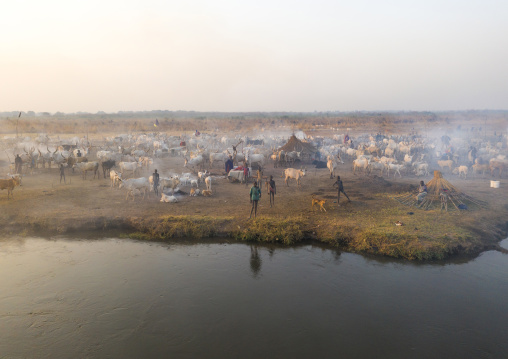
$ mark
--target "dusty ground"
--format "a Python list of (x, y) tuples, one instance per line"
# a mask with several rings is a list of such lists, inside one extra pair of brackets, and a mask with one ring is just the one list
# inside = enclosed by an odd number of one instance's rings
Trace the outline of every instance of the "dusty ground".
[[(391, 197), (396, 194), (404, 192), (417, 185), (420, 179), (413, 176), (387, 178), (363, 174), (353, 175), (350, 163), (339, 165), (337, 173), (341, 175), (345, 189), (352, 201), (348, 203), (341, 195), (341, 208), (336, 205), (336, 191), (332, 187), (333, 182), (327, 169), (315, 169), (307, 163), (308, 171), (299, 189), (294, 181), (287, 187), (283, 181), (281, 168), (274, 168), (271, 163), (265, 166), (264, 176), (273, 175), (277, 185), (276, 205), (271, 208), (264, 184), (257, 214), (261, 219), (282, 220), (288, 218), (298, 218), (305, 222), (305, 231), (314, 237), (335, 244), (347, 227), (350, 236), (357, 236), (370, 243), (365, 248), (356, 244), (352, 250), (375, 252), (381, 244), (371, 244), (372, 237), (389, 235), (389, 241), (400, 242), (401, 238), (412, 238), (421, 247), (446, 245), (448, 238), (454, 243), (447, 251), (451, 253), (472, 250), (477, 251), (489, 246), (507, 234), (508, 198), (505, 191), (506, 181), (501, 180), (501, 189), (490, 188), (490, 178), (484, 177), (463, 179), (444, 173), (445, 177), (457, 187), (472, 196), (488, 202), (489, 208), (465, 212), (420, 211), (404, 207)], [(126, 201), (124, 190), (111, 189), (109, 179), (82, 179), (80, 174), (67, 171), (67, 184), (59, 184), (59, 173), (57, 169), (41, 169), (23, 178), (22, 186), (14, 189), (14, 199), (7, 200), (7, 191), (0, 192), (0, 223), (7, 233), (40, 233), (45, 234), (70, 233), (75, 231), (116, 229), (122, 231), (130, 231), (128, 222), (170, 215), (185, 215), (198, 217), (229, 218), (239, 230), (249, 226), (248, 218), (251, 206), (248, 195), (251, 184), (229, 183), (224, 176), (223, 168), (217, 166), (210, 171), (217, 176), (212, 185), (213, 196), (208, 198), (181, 196), (179, 204), (160, 203), (153, 193), (145, 200)], [(180, 173), (190, 171), (183, 167), (183, 157), (167, 157), (141, 175), (148, 177), (156, 166), (163, 177), (169, 170)], [(311, 208), (311, 194), (327, 200), (326, 205), (327, 212), (321, 212)], [(397, 221), (402, 221), (405, 225), (400, 227), (393, 225)], [(182, 187), (187, 193), (190, 188)]]

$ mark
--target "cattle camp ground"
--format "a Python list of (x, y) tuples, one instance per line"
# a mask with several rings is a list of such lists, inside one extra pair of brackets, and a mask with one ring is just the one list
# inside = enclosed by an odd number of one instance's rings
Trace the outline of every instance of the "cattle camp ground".
[[(270, 241), (290, 244), (306, 240), (316, 240), (348, 250), (409, 259), (436, 259), (459, 253), (474, 253), (497, 246), (497, 241), (506, 237), (508, 207), (506, 158), (507, 154), (506, 119), (496, 117), (487, 132), (478, 130), (485, 122), (471, 118), (465, 127), (464, 121), (445, 121), (439, 126), (430, 121), (409, 122), (397, 127), (397, 118), (384, 120), (387, 126), (368, 129), (356, 118), (339, 126), (321, 125), (318, 118), (300, 118), (292, 121), (263, 119), (253, 124), (244, 118), (245, 131), (233, 128), (230, 120), (217, 119), (200, 128), (200, 136), (177, 121), (154, 129), (151, 119), (137, 120), (136, 128), (117, 133), (97, 124), (96, 132), (85, 132), (63, 120), (67, 133), (38, 130), (16, 135), (14, 131), (2, 134), (0, 164), (2, 178), (13, 172), (14, 154), (19, 153), (24, 158), (22, 185), (14, 188), (13, 198), (7, 199), (7, 190), (0, 191), (0, 222), (8, 233), (51, 235), (67, 234), (101, 236), (113, 232), (146, 240), (179, 240), (183, 238)], [(486, 203), (486, 207), (454, 211), (424, 210), (408, 207), (393, 199), (401, 194), (416, 192), (419, 181), (432, 181), (434, 171), (440, 171), (445, 179), (465, 193)], [(169, 197), (175, 191), (176, 202), (165, 202), (146, 186), (129, 190), (126, 185), (118, 188), (122, 181), (135, 178), (145, 178), (148, 184), (155, 168), (163, 181), (178, 178), (178, 184), (164, 189)], [(260, 165), (262, 169), (261, 180), (262, 192), (257, 219), (248, 221), (250, 206), (248, 194)], [(224, 161), (235, 155), (235, 167), (252, 158), (249, 183), (226, 176)], [(78, 148), (88, 163), (98, 162), (99, 166), (77, 164), (65, 170), (65, 183), (60, 183), (58, 164), (66, 165)], [(337, 191), (332, 187), (337, 175), (341, 176), (345, 190), (352, 202), (348, 203), (342, 194), (339, 208), (336, 203)], [(206, 189), (206, 184), (199, 176), (200, 172), (210, 179), (211, 196), (189, 196), (192, 188)], [(270, 208), (266, 183), (271, 175), (277, 183), (275, 206)], [(108, 169), (104, 173), (100, 164), (115, 161), (111, 169), (121, 174), (122, 179), (112, 184)], [(327, 213), (311, 208), (312, 195), (326, 200)], [(288, 179), (288, 187), (283, 173), (291, 168), (300, 173), (298, 185), (295, 179)], [(471, 161), (470, 147), (475, 147), (477, 163)], [(90, 129), (95, 122), (94, 118), (86, 120)], [(365, 121), (372, 126), (375, 121), (366, 117)], [(80, 171), (79, 167), (92, 169), (88, 173)], [(346, 133), (352, 142), (343, 143)], [(440, 161), (452, 161), (446, 165), (441, 166)]]

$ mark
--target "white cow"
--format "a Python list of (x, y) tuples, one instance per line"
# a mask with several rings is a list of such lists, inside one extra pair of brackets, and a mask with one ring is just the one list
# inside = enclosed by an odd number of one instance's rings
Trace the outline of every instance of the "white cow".
[(468, 167), (463, 165), (460, 166), (455, 168), (452, 173), (454, 174), (458, 174), (461, 178), (463, 175), (465, 180), (467, 177), (468, 171)]
[(196, 155), (198, 156), (191, 158), (189, 161), (186, 157), (185, 160), (184, 167), (188, 167), (189, 166), (193, 168), (198, 167), (198, 168), (202, 168), (203, 164), (203, 156), (201, 155)]
[(146, 194), (149, 190), (149, 181), (148, 179), (144, 177), (139, 177), (141, 178), (137, 178), (127, 179), (125, 180), (120, 178), (120, 183), (119, 187), (120, 189), (125, 188), (128, 190), (127, 195), (126, 199), (128, 199), (133, 193), (134, 195), (133, 190), (135, 189), (140, 191), (143, 195), (143, 199), (145, 198)]
[(329, 168), (330, 174), (330, 175), (331, 180), (334, 176), (334, 171), (336, 167), (336, 163), (332, 158), (328, 158), (327, 165), (328, 170)]
[(250, 154), (248, 151), (245, 157), (245, 158), (249, 167), (251, 167), (253, 163), (257, 163), (261, 165), (262, 168), (264, 165), (265, 158), (263, 154)]
[(379, 170), (381, 175), (382, 175), (385, 168), (385, 164), (381, 162), (370, 162), (368, 166), (369, 173), (370, 173), (371, 175), (374, 170)]
[(119, 162), (120, 171), (122, 174), (123, 176), (124, 171), (132, 171), (132, 174), (134, 177), (137, 171), (141, 166), (139, 162)]
[(230, 170), (228, 174), (228, 179), (229, 181), (236, 180), (243, 183), (245, 180), (244, 170)]
[(206, 190), (207, 190), (211, 191), (212, 177), (210, 176), (206, 177), (205, 180)]
[(214, 162), (218, 161), (219, 163), (224, 164), (227, 159), (228, 159), (228, 155), (224, 153), (211, 153), (209, 154), (210, 162), (210, 168), (213, 166)]
[(304, 177), (306, 173), (306, 169), (300, 170), (299, 170), (292, 168), (288, 168), (283, 171), (283, 177), (285, 177), (285, 182), (288, 187), (289, 185), (289, 179), (295, 179), (297, 183), (298, 186), (302, 185), (301, 184), (301, 180), (300, 182), (301, 177)]
[(177, 203), (178, 201), (178, 199), (173, 195), (166, 195), (163, 193), (162, 193), (160, 202), (173, 203)]
[(356, 170), (361, 168), (365, 170), (367, 170), (368, 166), (370, 162), (367, 158), (361, 157), (363, 158), (360, 158), (353, 160), (353, 173), (356, 174)]
[(387, 171), (387, 175), (388, 177), (390, 173), (390, 169), (394, 171), (394, 178), (397, 173), (398, 173), (400, 177), (402, 177), (400, 171), (401, 170), (405, 167), (404, 166), (403, 164), (395, 164), (390, 163), (386, 164)]
[(86, 179), (86, 175), (87, 171), (93, 171), (94, 173), (94, 179), (97, 175), (98, 180), (100, 178), (98, 173), (99, 163), (96, 161), (92, 162), (85, 162), (77, 163), (73, 166), (77, 168), (82, 172), (83, 178), (84, 179)]

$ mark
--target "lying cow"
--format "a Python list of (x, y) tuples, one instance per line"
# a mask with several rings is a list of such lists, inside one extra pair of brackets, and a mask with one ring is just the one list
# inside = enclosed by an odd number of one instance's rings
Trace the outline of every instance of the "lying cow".
[(178, 200), (175, 196), (171, 195), (166, 195), (163, 193), (162, 193), (160, 202), (173, 203), (177, 203), (178, 201)]

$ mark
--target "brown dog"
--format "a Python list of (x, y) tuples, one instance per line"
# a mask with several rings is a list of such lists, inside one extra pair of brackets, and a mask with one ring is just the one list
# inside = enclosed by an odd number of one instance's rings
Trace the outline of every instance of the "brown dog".
[(325, 211), (326, 212), (324, 205), (326, 202), (326, 200), (324, 199), (318, 199), (313, 196), (315, 195), (312, 195), (312, 207), (313, 209), (315, 204), (319, 205), (319, 210)]
[(203, 196), (207, 197), (212, 195), (212, 191), (210, 190), (203, 190), (202, 193)]

